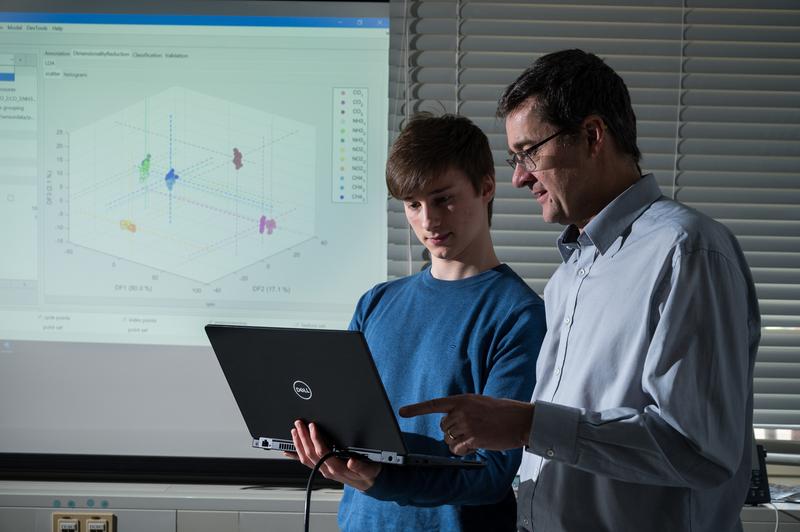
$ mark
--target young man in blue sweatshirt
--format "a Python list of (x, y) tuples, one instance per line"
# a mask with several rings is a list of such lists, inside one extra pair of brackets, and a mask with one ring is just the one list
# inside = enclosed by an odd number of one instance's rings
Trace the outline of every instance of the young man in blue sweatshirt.
[[(391, 195), (403, 202), (407, 221), (431, 256), (431, 265), (416, 275), (377, 285), (361, 297), (349, 328), (364, 332), (393, 408), (444, 395), (471, 393), (528, 401), (534, 387), (536, 358), (546, 330), (543, 301), (506, 265), (500, 263), (494, 251), (490, 231), (491, 208), (495, 192), (494, 162), (487, 138), (479, 128), (464, 117), (419, 115), (411, 120), (394, 143), (387, 163), (386, 180)], [(475, 449), (476, 454), (488, 464), (482, 469), (433, 469), (391, 466), (362, 460), (330, 458), (320, 469), (324, 476), (346, 484), (339, 511), (339, 525), (344, 531), (475, 530), (515, 530), (516, 501), (510, 485), (520, 463), (520, 449), (500, 452)], [(297, 421), (292, 433), (299, 461), (311, 468), (330, 448), (313, 425)], [(441, 433), (437, 416), (398, 420), (402, 431), (439, 440)]]

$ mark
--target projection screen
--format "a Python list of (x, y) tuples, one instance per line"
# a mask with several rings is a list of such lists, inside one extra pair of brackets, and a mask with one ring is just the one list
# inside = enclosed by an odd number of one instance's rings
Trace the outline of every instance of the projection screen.
[(219, 2), (3, 2), (0, 12), (0, 313), (0, 453), (265, 458), (265, 452), (251, 449), (249, 436), (202, 329), (206, 323), (345, 328), (360, 294), (386, 278), (386, 192), (383, 177), (387, 143), (389, 27), (387, 3)]

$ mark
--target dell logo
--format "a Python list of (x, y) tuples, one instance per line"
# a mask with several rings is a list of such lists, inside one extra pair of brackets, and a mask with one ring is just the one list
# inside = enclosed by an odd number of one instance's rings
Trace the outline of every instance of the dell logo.
[(304, 400), (309, 400), (312, 396), (312, 392), (310, 387), (303, 381), (298, 380), (293, 383), (293, 389), (297, 396)]

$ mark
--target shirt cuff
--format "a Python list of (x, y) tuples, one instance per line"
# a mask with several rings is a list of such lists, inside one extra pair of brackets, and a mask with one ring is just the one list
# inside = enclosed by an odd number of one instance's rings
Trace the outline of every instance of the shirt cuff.
[(533, 418), (527, 447), (528, 451), (548, 459), (573, 464), (577, 462), (577, 439), (578, 425), (581, 413), (580, 409), (574, 408), (552, 403), (535, 401)]

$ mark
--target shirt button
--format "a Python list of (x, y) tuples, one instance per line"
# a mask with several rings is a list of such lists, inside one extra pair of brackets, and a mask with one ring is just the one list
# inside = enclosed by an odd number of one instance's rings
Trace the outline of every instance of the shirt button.
[(553, 450), (554, 449), (547, 449), (546, 451), (546, 455), (551, 458), (554, 457), (555, 453)]
[(582, 277), (585, 276), (586, 272), (585, 269), (581, 268), (578, 272), (578, 276)]
[(555, 375), (560, 375), (561, 371), (561, 369), (556, 367), (554, 371)]
[(564, 323), (568, 325), (571, 323), (571, 318), (572, 317), (568, 316), (564, 319)]

